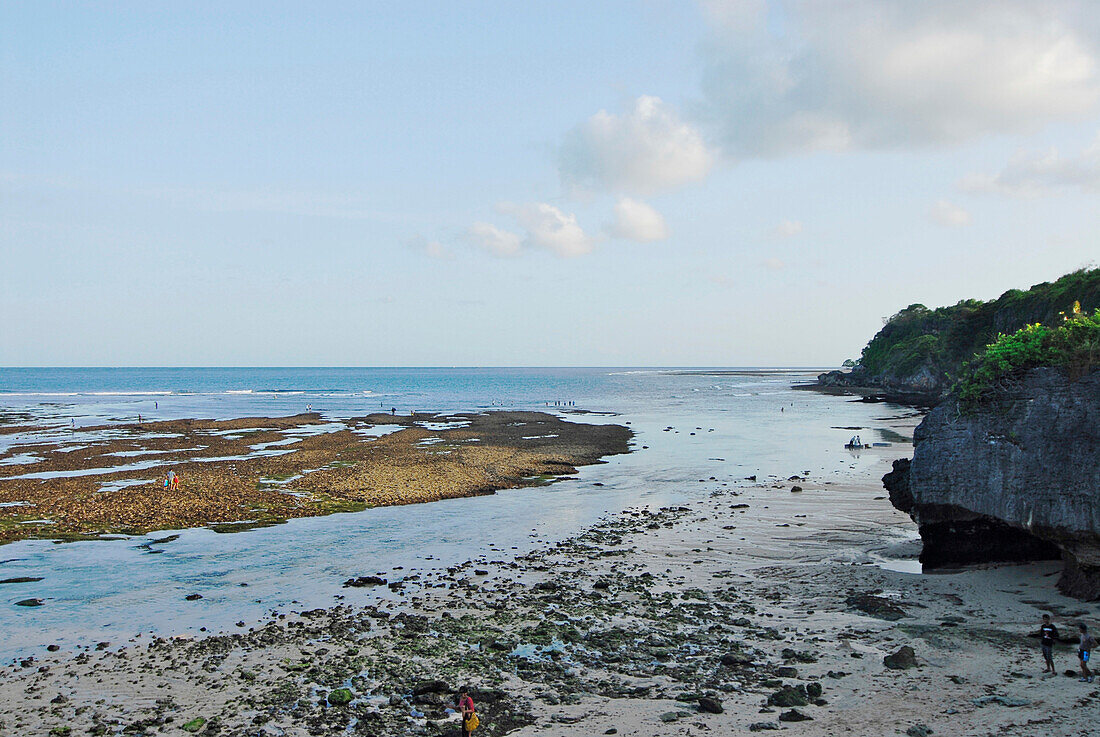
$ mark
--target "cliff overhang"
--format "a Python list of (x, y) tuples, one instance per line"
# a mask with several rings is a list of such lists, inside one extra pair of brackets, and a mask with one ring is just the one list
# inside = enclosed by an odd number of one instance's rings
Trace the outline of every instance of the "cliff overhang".
[(914, 434), (914, 458), (898, 461), (882, 480), (895, 507), (910, 514), (919, 527), (924, 546), (921, 560), (928, 569), (984, 562), (1062, 559), (1065, 567), (1058, 588), (1079, 598), (1100, 599), (1100, 370), (1074, 381), (1057, 368), (1036, 368), (1021, 377), (1015, 384), (978, 406), (964, 407), (951, 396), (927, 415)]

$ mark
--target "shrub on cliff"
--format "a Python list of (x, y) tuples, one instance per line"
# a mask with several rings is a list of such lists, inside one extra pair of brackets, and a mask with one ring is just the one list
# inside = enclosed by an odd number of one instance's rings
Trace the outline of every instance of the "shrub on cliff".
[[(1066, 275), (1053, 282), (1038, 284), (1025, 291), (1013, 288), (992, 301), (964, 300), (953, 305), (931, 309), (921, 304), (913, 304), (891, 316), (863, 350), (856, 371), (871, 382), (903, 388), (907, 383), (915, 384), (918, 376), (933, 377), (940, 391), (946, 390), (961, 373), (962, 365), (982, 351), (1001, 334), (1013, 334), (1019, 329), (1036, 324), (1053, 325), (1061, 320), (1059, 314), (1077, 299), (1089, 311), (1100, 307), (1100, 269), (1082, 269)], [(1015, 355), (1005, 359), (1015, 361)]]
[(1081, 311), (1079, 303), (1075, 303), (1073, 312), (1064, 316), (1061, 324), (1053, 326), (1038, 324), (1028, 325), (1011, 334), (1001, 334), (982, 351), (964, 365), (953, 390), (964, 404), (972, 405), (984, 399), (1028, 369), (1043, 366), (1061, 367), (1076, 379), (1100, 367), (1100, 308), (1090, 315)]

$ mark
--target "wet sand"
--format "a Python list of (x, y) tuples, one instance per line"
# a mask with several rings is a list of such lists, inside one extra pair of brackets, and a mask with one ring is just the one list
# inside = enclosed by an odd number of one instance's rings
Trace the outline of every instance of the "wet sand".
[[(801, 474), (750, 481), (731, 474), (704, 482), (710, 495), (692, 504), (657, 510), (630, 510), (565, 541), (514, 559), (486, 555), (436, 575), (401, 569), (382, 574), (386, 582), (360, 581), (379, 593), (374, 605), (272, 613), (263, 623), (240, 623), (239, 631), (192, 640), (139, 637), (78, 652), (42, 652), (0, 670), (0, 731), (37, 735), (68, 727), (73, 734), (176, 733), (184, 729), (222, 735), (457, 734), (457, 718), (447, 710), (459, 685), (469, 684), (483, 720), (479, 734), (737, 735), (782, 728), (792, 735), (1089, 735), (1100, 715), (1100, 686), (1065, 677), (1041, 679), (1037, 641), (1030, 638), (1042, 611), (1051, 611), (1064, 633), (1077, 616), (1096, 621), (1098, 606), (1065, 599), (1052, 588), (1056, 565), (1001, 566), (931, 576), (905, 573), (917, 551), (912, 523), (886, 502), (877, 477), (904, 448), (881, 449), (881, 465), (851, 482)], [(883, 660), (906, 646), (913, 649), (912, 668), (892, 669)], [(1058, 672), (1073, 665), (1071, 644), (1056, 648)], [(898, 420), (896, 431), (911, 429), (912, 420)]]
[[(74, 429), (69, 440), (53, 431), (44, 442), (17, 443), (0, 458), (0, 543), (29, 538), (69, 539), (115, 533), (134, 534), (207, 525), (273, 524), (291, 518), (491, 493), (499, 489), (538, 485), (576, 472), (576, 466), (597, 463), (601, 457), (629, 451), (630, 430), (618, 425), (573, 423), (543, 412), (499, 412), (452, 415), (421, 414), (397, 416), (381, 414), (335, 421), (313, 414), (274, 418), (258, 417), (224, 421), (182, 420)], [(181, 476), (179, 490), (165, 490), (162, 481), (170, 469)]]

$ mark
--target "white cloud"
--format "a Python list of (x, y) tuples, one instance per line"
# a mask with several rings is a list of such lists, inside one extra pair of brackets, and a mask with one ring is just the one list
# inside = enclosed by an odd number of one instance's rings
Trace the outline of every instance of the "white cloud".
[(803, 224), (799, 221), (786, 220), (780, 223), (772, 229), (772, 235), (777, 238), (784, 239), (796, 236), (803, 232)]
[(521, 236), (515, 233), (503, 230), (491, 224), (483, 222), (476, 222), (467, 229), (466, 236), (471, 242), (497, 256), (501, 257), (518, 255), (521, 247)]
[(1028, 0), (852, 0), (844, 3), (801, 0), (771, 3), (711, 0), (707, 5), (715, 34), (705, 49), (704, 116), (717, 129), (726, 153), (735, 157), (764, 156), (815, 150), (835, 150), (954, 143), (987, 133), (1028, 130), (1051, 121), (1084, 116), (1094, 112), (1100, 99), (1100, 43), (1089, 3), (1060, 0), (1039, 3)]
[(935, 222), (946, 227), (961, 227), (970, 225), (972, 221), (971, 213), (962, 207), (944, 199), (940, 199), (932, 205), (929, 211), (929, 217)]
[(615, 220), (610, 229), (613, 236), (620, 238), (642, 242), (662, 240), (668, 237), (669, 233), (666, 223), (662, 215), (649, 205), (641, 201), (621, 196), (614, 208)]
[(594, 244), (579, 225), (575, 215), (565, 213), (556, 207), (546, 203), (529, 203), (518, 205), (503, 202), (499, 207), (500, 211), (512, 215), (526, 232), (525, 245), (543, 248), (563, 257), (582, 255), (590, 252)]
[(786, 264), (780, 259), (775, 257), (771, 257), (764, 260), (763, 265), (766, 268), (770, 270), (777, 271), (786, 268)]
[(454, 255), (450, 249), (443, 245), (440, 241), (427, 239), (422, 236), (417, 236), (406, 241), (407, 246), (428, 256), (433, 259), (444, 260), (451, 259)]
[(1022, 154), (1013, 158), (1002, 171), (993, 175), (974, 175), (964, 180), (961, 185), (964, 190), (1002, 194), (1018, 197), (1035, 197), (1055, 190), (1076, 188), (1093, 191), (1100, 191), (1100, 136), (1093, 145), (1074, 156), (1063, 156), (1055, 149), (1042, 153)]
[(643, 96), (636, 99), (632, 110), (620, 115), (602, 110), (567, 134), (559, 151), (559, 168), (563, 179), (568, 185), (636, 193), (648, 193), (703, 179), (713, 164), (714, 156), (699, 130), (679, 118), (678, 114), (658, 97)]

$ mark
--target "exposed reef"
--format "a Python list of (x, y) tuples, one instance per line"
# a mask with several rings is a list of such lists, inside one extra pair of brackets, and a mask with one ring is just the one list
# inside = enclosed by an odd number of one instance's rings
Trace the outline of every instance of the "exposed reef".
[[(539, 485), (576, 472), (576, 466), (597, 463), (603, 456), (628, 452), (632, 431), (620, 425), (572, 423), (545, 412), (494, 411), (485, 413), (389, 415), (327, 420), (316, 414), (274, 418), (245, 418), (221, 421), (188, 419), (82, 428), (17, 428), (7, 434), (16, 441), (0, 457), (0, 543), (27, 538), (63, 539), (212, 525), (219, 531), (282, 522), (286, 519), (492, 493), (499, 489)], [(169, 470), (179, 474), (183, 483), (176, 489), (162, 485)]]

